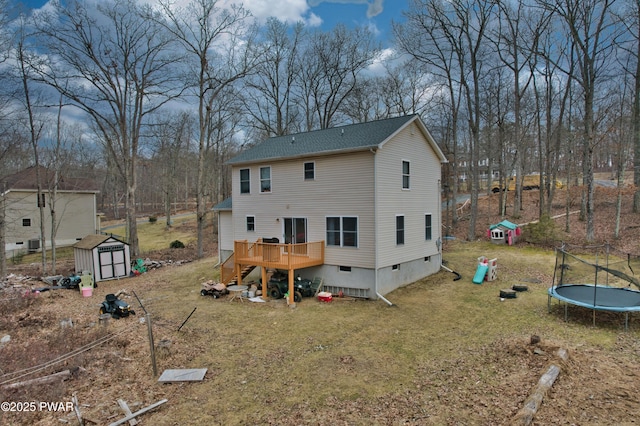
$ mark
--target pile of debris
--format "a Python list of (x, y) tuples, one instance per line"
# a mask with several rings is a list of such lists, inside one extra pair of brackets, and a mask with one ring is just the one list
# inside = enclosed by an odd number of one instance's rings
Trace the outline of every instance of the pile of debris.
[(192, 261), (187, 259), (174, 261), (172, 260), (158, 261), (147, 258), (142, 261), (141, 265), (148, 271), (152, 269), (157, 269), (166, 266), (180, 266), (192, 262)]

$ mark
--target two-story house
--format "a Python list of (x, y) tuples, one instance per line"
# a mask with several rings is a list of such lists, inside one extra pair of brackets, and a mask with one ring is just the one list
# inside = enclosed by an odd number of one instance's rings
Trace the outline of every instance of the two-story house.
[(5, 211), (5, 250), (8, 254), (41, 250), (40, 207), (44, 207), (44, 222), (46, 249), (51, 248), (51, 203), (55, 201), (56, 229), (56, 245), (60, 247), (73, 245), (89, 234), (98, 233), (100, 226), (100, 219), (97, 209), (96, 198), (98, 191), (91, 180), (58, 176), (54, 199), (54, 173), (40, 165), (41, 192), (38, 198), (36, 167), (30, 167), (0, 180)]
[(289, 271), (289, 289), (293, 288), (294, 274), (305, 278), (322, 277), (325, 291), (360, 297), (377, 298), (397, 288), (439, 271), (441, 264), (441, 209), (440, 186), (441, 164), (447, 160), (417, 114), (389, 119), (271, 138), (243, 152), (228, 162), (232, 167), (232, 199), (225, 200), (214, 208), (219, 214), (219, 244), (223, 281), (241, 282), (243, 275), (256, 266), (262, 268), (263, 292), (267, 267)]

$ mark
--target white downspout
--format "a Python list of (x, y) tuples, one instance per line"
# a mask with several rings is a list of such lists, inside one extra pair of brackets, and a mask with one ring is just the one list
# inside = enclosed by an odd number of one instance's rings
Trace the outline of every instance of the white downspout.
[(390, 306), (393, 306), (393, 304), (378, 292), (378, 267), (379, 261), (378, 232), (378, 225), (379, 227), (378, 218), (377, 187), (376, 171), (377, 173), (377, 151), (374, 149), (369, 150), (373, 153), (374, 157), (374, 179), (373, 177), (374, 185), (374, 253), (375, 260), (374, 271), (375, 292), (376, 296), (382, 300)]

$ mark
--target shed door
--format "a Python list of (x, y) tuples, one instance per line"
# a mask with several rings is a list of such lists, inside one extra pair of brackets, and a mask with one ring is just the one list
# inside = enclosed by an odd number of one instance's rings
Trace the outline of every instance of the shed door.
[(100, 279), (106, 280), (107, 279), (125, 276), (126, 272), (125, 258), (124, 245), (115, 245), (117, 246), (98, 247), (99, 259), (99, 264), (101, 276)]

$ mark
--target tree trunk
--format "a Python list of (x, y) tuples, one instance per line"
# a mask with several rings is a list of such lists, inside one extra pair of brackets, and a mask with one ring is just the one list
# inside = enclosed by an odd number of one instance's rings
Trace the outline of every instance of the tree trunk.
[(6, 243), (5, 228), (6, 224), (5, 219), (5, 206), (6, 202), (4, 194), (5, 190), (3, 188), (0, 194), (0, 288), (4, 286), (2, 284), (5, 279), (7, 275), (6, 256), (6, 252), (5, 247)]

